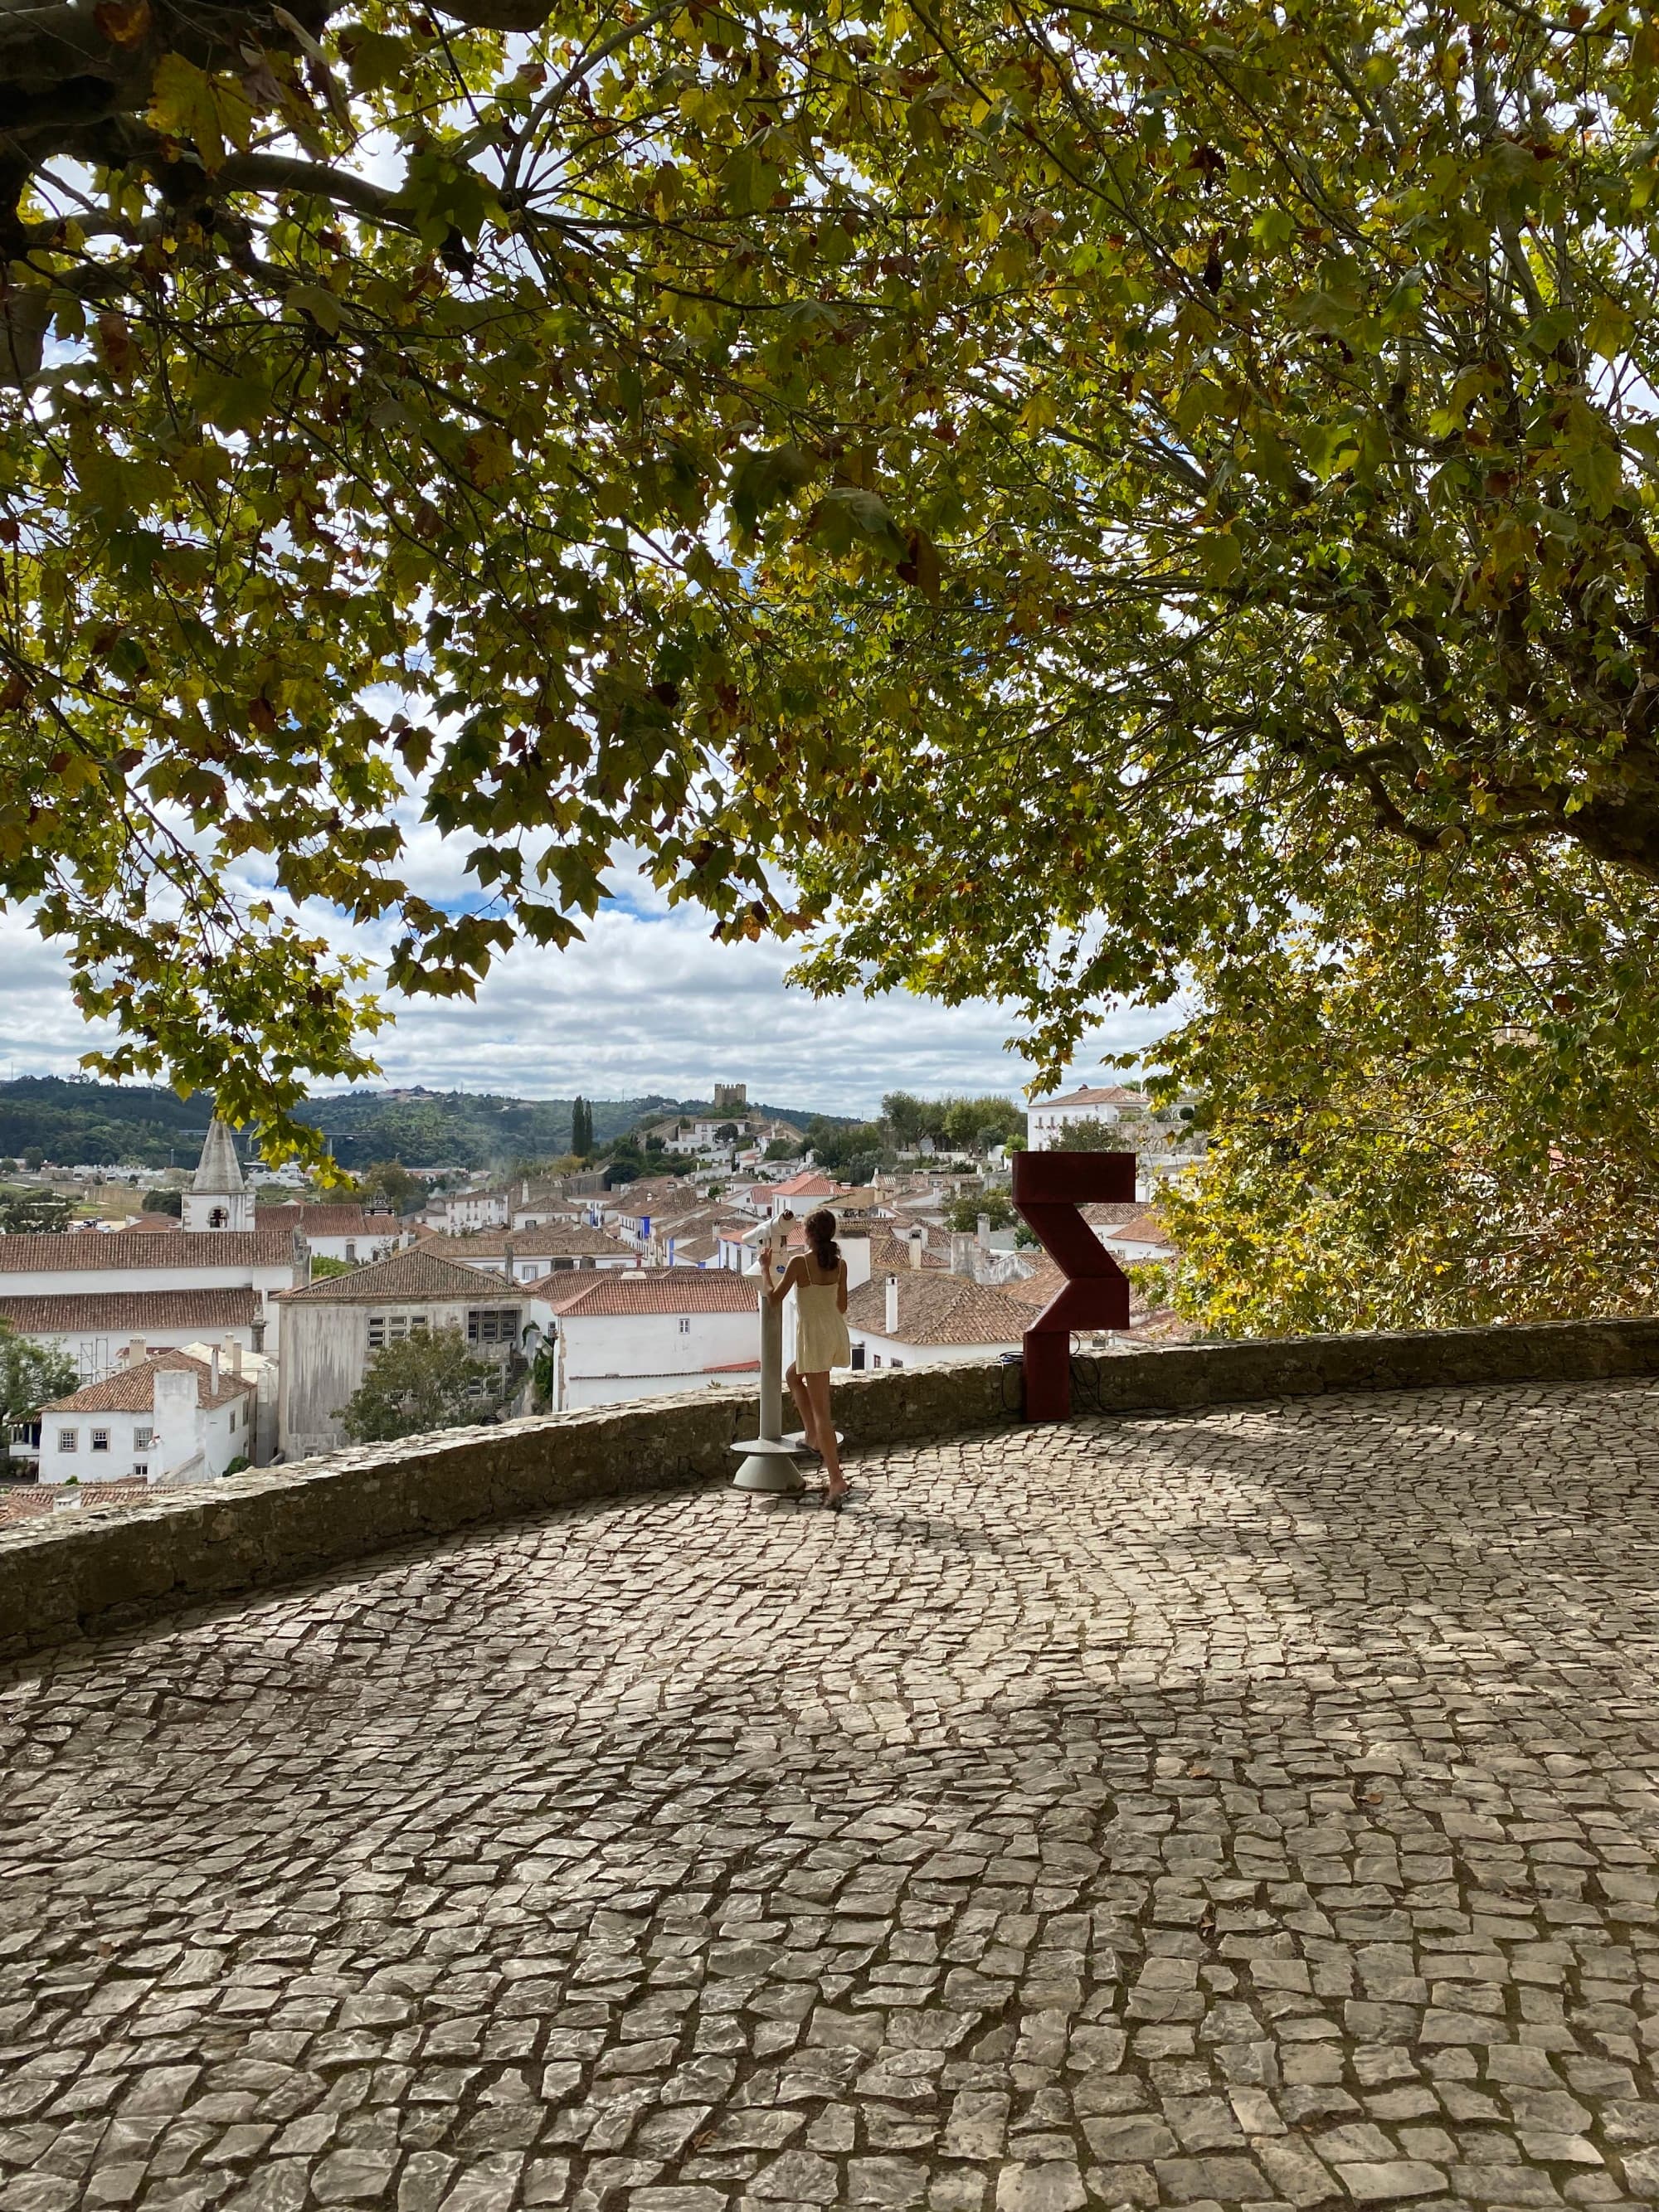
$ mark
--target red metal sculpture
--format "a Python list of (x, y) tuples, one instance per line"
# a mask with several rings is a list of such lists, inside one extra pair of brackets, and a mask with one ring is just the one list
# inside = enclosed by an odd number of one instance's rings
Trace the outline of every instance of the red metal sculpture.
[(1075, 1329), (1127, 1329), (1129, 1321), (1129, 1283), (1079, 1211), (1083, 1203), (1134, 1201), (1136, 1155), (1132, 1152), (1024, 1152), (1012, 1159), (1012, 1205), (1066, 1277), (1066, 1283), (1024, 1335), (1024, 1416), (1030, 1421), (1058, 1421), (1069, 1418), (1071, 1396), (1070, 1339)]

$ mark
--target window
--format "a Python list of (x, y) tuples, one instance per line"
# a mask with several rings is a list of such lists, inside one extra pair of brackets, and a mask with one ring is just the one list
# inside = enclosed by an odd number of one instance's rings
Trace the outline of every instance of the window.
[(93, 1452), (108, 1452), (110, 1446), (110, 1431), (106, 1429), (94, 1428), (91, 1432), (90, 1447)]
[(468, 1312), (467, 1334), (469, 1342), (479, 1345), (516, 1344), (520, 1333), (521, 1316), (519, 1309), (472, 1309)]
[(678, 1333), (683, 1335), (689, 1335), (691, 1328), (691, 1323), (690, 1316), (681, 1316), (678, 1322)]
[(78, 1429), (69, 1429), (58, 1431), (58, 1449), (60, 1453), (70, 1454), (75, 1453), (78, 1448)]
[(876, 1354), (872, 1356), (872, 1365), (873, 1369), (880, 1369), (883, 1364), (883, 1359), (881, 1355)]
[(348, 1240), (345, 1246), (344, 1256), (347, 1262), (355, 1264), (356, 1258), (356, 1251), (355, 1241)]
[(370, 1315), (368, 1325), (368, 1340), (369, 1350), (378, 1349), (387, 1344), (400, 1341), (411, 1335), (426, 1334), (428, 1330), (427, 1317), (419, 1314)]
[(133, 1442), (135, 1449), (140, 1451), (147, 1450), (152, 1444), (154, 1437), (153, 1426), (142, 1426), (135, 1429)]
[(230, 1412), (228, 1426), (230, 1432), (234, 1433), (237, 1426), (237, 1410), (234, 1406)]
[(216, 1207), (210, 1210), (209, 1217), (209, 1228), (215, 1230), (224, 1229), (228, 1224), (228, 1217), (227, 1209), (221, 1207)]
[(550, 1263), (550, 1271), (563, 1271), (572, 1269), (575, 1264), (574, 1261), (569, 1257), (554, 1258)]
[(147, 1480), (149, 1476), (148, 1463), (143, 1462), (135, 1462), (132, 1471), (134, 1478)]

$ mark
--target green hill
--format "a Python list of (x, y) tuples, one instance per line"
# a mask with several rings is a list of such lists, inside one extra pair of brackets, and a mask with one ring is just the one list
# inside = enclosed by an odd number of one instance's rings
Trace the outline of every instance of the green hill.
[[(435, 1091), (418, 1087), (386, 1092), (343, 1092), (322, 1095), (310, 1103), (307, 1117), (332, 1139), (336, 1158), (347, 1169), (358, 1170), (378, 1159), (399, 1158), (409, 1167), (510, 1168), (517, 1160), (551, 1158), (568, 1148), (573, 1098), (529, 1100), (507, 1095)], [(184, 1100), (165, 1087), (110, 1085), (55, 1078), (23, 1078), (0, 1084), (0, 1158), (17, 1158), (33, 1146), (56, 1164), (193, 1165), (211, 1115), (211, 1100), (204, 1093)], [(697, 1108), (699, 1102), (649, 1094), (629, 1099), (591, 1101), (595, 1141), (604, 1144), (641, 1121)], [(804, 1127), (814, 1110), (757, 1105), (750, 1110), (783, 1117)]]

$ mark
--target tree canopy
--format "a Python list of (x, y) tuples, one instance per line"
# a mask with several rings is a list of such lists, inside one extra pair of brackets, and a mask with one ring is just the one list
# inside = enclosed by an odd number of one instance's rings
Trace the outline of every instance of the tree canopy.
[(9, 1445), (12, 1424), (31, 1420), (43, 1405), (75, 1390), (78, 1379), (74, 1359), (55, 1345), (45, 1345), (15, 1332), (8, 1323), (0, 1321), (0, 1474), (9, 1471)]
[(349, 1404), (336, 1413), (348, 1437), (356, 1442), (386, 1441), (445, 1428), (476, 1424), (493, 1418), (508, 1396), (508, 1379), (500, 1364), (472, 1357), (459, 1329), (415, 1333), (376, 1352)]
[[(1388, 884), (1477, 872), (1520, 902), (1596, 864), (1643, 917), (1659, 873), (1659, 545), (1654, 538), (1656, 33), (1625, 0), (1548, 18), (1493, 0), (1427, 11), (1359, 0), (1158, 0), (1132, 9), (896, 4), (879, 15), (727, 6), (590, 12), (521, 0), (271, 9), (112, 1), (0, 12), (6, 241), (0, 494), (0, 896), (31, 902), (76, 957), (82, 1005), (122, 1024), (107, 1071), (167, 1070), (281, 1134), (307, 1075), (360, 1073), (376, 1018), (359, 966), (315, 941), (302, 902), (399, 925), (393, 986), (465, 993), (516, 933), (557, 946), (578, 932), (621, 845), (728, 935), (818, 931), (807, 980), (1002, 996), (1026, 1011), (1044, 1073), (1056, 1072), (1109, 995), (1166, 999), (1195, 964), (1224, 979), (1324, 907), (1328, 864), (1376, 846)], [(465, 842), (481, 898), (458, 909), (415, 895), (404, 872), (410, 811)]]
[(1541, 875), (1516, 850), (1503, 873), (1530, 878), (1526, 891), (1464, 863), (1444, 881), (1395, 887), (1371, 856), (1333, 867), (1323, 922), (1308, 922), (1244, 973), (1205, 975), (1206, 1008), (1176, 1040), (1162, 1089), (1185, 1084), (1206, 1093), (1210, 1147), (1200, 1176), (1168, 1187), (1159, 1203), (1182, 1256), (1160, 1285), (1187, 1316), (1222, 1334), (1522, 1321), (1659, 1308), (1659, 1026), (1650, 981), (1659, 950), (1659, 917), (1584, 864), (1567, 881)]

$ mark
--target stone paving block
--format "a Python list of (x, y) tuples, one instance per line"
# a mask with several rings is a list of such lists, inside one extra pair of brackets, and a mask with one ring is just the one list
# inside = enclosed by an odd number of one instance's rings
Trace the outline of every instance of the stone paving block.
[(0, 2212), (787, 2212), (793, 2205), (1025, 2212), (1164, 2204), (1217, 2212), (1659, 2204), (1659, 1698), (1650, 1593), (1659, 1583), (1659, 1388), (1631, 1380), (1286, 1400), (862, 1450), (848, 1513), (753, 1510), (726, 1491), (629, 1495), (408, 1547), (318, 1582), (59, 1651), (0, 1676)]

